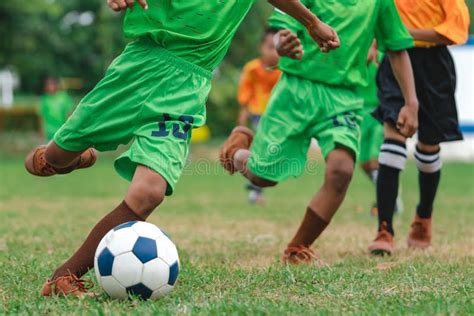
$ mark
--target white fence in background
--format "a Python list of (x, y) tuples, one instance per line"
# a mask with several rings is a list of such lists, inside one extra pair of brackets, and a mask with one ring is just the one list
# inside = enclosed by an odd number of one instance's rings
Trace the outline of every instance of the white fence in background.
[(450, 47), (450, 50), (453, 56), (455, 62), (457, 75), (457, 88), (456, 97), (461, 128), (465, 139), (462, 141), (442, 144), (442, 157), (446, 159), (474, 161), (474, 40), (472, 37), (466, 45)]

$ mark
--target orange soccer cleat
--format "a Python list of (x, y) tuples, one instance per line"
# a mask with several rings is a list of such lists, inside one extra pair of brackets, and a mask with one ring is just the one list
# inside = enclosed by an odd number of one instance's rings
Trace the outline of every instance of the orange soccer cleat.
[(414, 220), (411, 226), (411, 230), (408, 237), (407, 242), (408, 247), (412, 248), (421, 249), (425, 249), (431, 246), (432, 232), (432, 218), (426, 219), (422, 218), (416, 215)]
[(281, 258), (281, 262), (284, 264), (290, 264), (294, 265), (305, 264), (315, 264), (321, 267), (323, 264), (320, 258), (316, 255), (314, 251), (307, 247), (303, 245), (298, 246), (289, 246), (285, 249), (284, 253)]
[(394, 239), (392, 234), (388, 231), (388, 227), (386, 222), (382, 222), (380, 229), (375, 239), (372, 243), (368, 248), (371, 254), (383, 256), (384, 254), (390, 255), (394, 252)]
[(47, 296), (60, 295), (65, 296), (69, 295), (73, 295), (77, 297), (93, 297), (96, 295), (88, 290), (93, 286), (87, 281), (83, 280), (72, 274), (71, 275), (59, 277), (53, 280), (48, 280), (43, 286), (41, 291), (41, 295), (47, 297)]

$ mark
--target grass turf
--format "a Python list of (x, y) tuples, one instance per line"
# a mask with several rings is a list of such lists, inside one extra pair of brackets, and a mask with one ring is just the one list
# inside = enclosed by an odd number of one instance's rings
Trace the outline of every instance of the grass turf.
[(474, 168), (472, 164), (446, 163), (435, 211), (434, 234), (434, 247), (424, 252), (411, 251), (405, 248), (405, 240), (417, 198), (416, 170), (411, 163), (402, 177), (406, 212), (397, 216), (395, 222), (398, 250), (393, 257), (371, 258), (366, 253), (366, 248), (374, 236), (376, 220), (368, 215), (368, 208), (373, 200), (373, 187), (361, 172), (357, 172), (345, 202), (328, 229), (316, 244), (317, 251), (327, 264), (324, 268), (306, 267), (286, 267), (279, 264), (279, 255), (299, 223), (308, 200), (321, 183), (323, 166), (319, 166), (317, 174), (287, 181), (266, 192), (267, 206), (251, 206), (246, 203), (243, 178), (226, 176), (215, 164), (198, 162), (190, 167), (183, 177), (174, 196), (167, 200), (149, 219), (170, 234), (179, 248), (182, 265), (178, 286), (171, 295), (157, 302), (127, 301), (114, 301), (103, 295), (97, 299), (82, 300), (58, 298), (44, 299), (39, 296), (39, 289), (52, 270), (77, 247), (97, 220), (121, 201), (127, 186), (113, 171), (111, 157), (103, 157), (93, 169), (81, 171), (65, 176), (42, 179), (29, 176), (23, 169), (21, 159), (2, 157), (0, 161), (0, 313), (11, 314), (170, 314), (409, 314), (450, 314), (465, 315), (474, 313), (474, 183)]

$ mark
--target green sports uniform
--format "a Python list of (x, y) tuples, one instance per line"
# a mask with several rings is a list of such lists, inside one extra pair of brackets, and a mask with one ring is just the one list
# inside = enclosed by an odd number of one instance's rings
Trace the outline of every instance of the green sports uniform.
[(135, 38), (109, 67), (104, 77), (90, 93), (86, 95), (68, 121), (55, 135), (56, 144), (65, 150), (78, 151), (91, 147), (103, 151), (116, 149), (120, 144), (131, 143), (130, 148), (115, 161), (116, 171), (127, 180), (131, 180), (138, 164), (144, 165), (158, 172), (168, 182), (167, 195), (171, 195), (180, 176), (187, 158), (192, 129), (204, 125), (206, 117), (205, 105), (211, 86), (211, 73), (223, 59), (238, 27), (256, 0), (236, 1), (204, 0), (148, 0), (149, 10), (144, 12), (136, 3), (133, 10), (127, 10), (124, 22), (124, 32), (127, 37)]
[(384, 132), (382, 124), (372, 116), (372, 113), (379, 104), (377, 93), (376, 77), (378, 68), (376, 64), (372, 62), (367, 66), (368, 72), (369, 83), (367, 87), (360, 87), (359, 92), (364, 100), (364, 107), (362, 112), (361, 135), (361, 143), (359, 157), (359, 161), (362, 163), (378, 158), (381, 146), (384, 140)]
[(298, 35), (306, 53), (301, 61), (285, 58), (280, 60), (280, 69), (285, 73), (275, 87), (266, 112), (261, 121), (253, 142), (248, 167), (256, 175), (272, 181), (280, 181), (292, 176), (299, 176), (305, 168), (307, 151), (311, 138), (316, 138), (325, 157), (337, 146), (348, 148), (357, 157), (359, 152), (361, 112), (363, 105), (363, 99), (357, 88), (367, 86), (368, 78), (366, 62), (368, 50), (374, 38), (383, 46), (390, 50), (402, 50), (413, 46), (413, 40), (401, 20), (392, 0), (359, 1), (355, 0), (302, 0), (304, 4), (323, 21), (330, 25), (337, 31), (341, 41), (341, 48), (326, 54), (322, 53), (303, 27), (294, 19), (277, 9), (270, 18), (270, 26), (281, 29), (289, 29)]
[(52, 140), (55, 134), (66, 121), (68, 116), (71, 112), (73, 108), (73, 101), (67, 93), (63, 91), (64, 92), (59, 92), (53, 95), (47, 94), (42, 95), (40, 101), (40, 110), (39, 112), (41, 117), (43, 130), (48, 141)]

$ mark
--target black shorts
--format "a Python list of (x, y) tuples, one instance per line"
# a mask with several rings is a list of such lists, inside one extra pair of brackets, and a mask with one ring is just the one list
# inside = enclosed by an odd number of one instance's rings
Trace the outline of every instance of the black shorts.
[[(446, 46), (439, 46), (430, 48), (412, 48), (408, 50), (414, 73), (417, 95), (419, 102), (419, 121), (418, 138), (422, 143), (434, 145), (443, 142), (455, 141), (463, 139), (459, 124), (455, 98), (456, 74), (453, 60)], [(404, 99), (394, 75), (387, 55), (380, 65), (377, 77), (378, 94), (380, 105), (373, 114), (378, 119), (383, 122), (396, 123), (400, 111), (404, 104)]]

